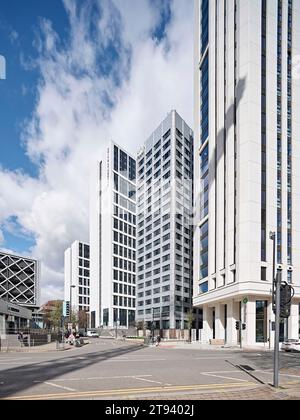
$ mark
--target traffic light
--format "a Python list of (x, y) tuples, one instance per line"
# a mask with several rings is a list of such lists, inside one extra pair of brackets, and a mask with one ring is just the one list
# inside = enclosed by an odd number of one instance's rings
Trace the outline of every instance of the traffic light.
[(65, 301), (63, 305), (63, 316), (67, 318), (68, 317), (70, 316), (70, 303), (69, 301)]
[(236, 330), (239, 331), (240, 329), (240, 322), (238, 321), (236, 321)]
[(287, 283), (283, 283), (285, 284), (281, 284), (280, 291), (280, 317), (284, 319), (289, 318), (291, 313), (291, 303), (293, 295), (293, 288)]
[(246, 324), (244, 322), (242, 325), (242, 330), (246, 330)]

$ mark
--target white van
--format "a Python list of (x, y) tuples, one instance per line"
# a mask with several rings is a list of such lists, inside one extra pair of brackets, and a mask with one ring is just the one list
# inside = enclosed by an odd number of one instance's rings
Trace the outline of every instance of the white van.
[(92, 338), (99, 338), (99, 334), (95, 331), (88, 331), (87, 333), (87, 337)]

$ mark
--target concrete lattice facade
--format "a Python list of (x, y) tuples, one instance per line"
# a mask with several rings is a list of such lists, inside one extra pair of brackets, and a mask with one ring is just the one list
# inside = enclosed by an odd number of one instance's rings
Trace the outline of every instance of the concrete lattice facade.
[(39, 282), (40, 276), (40, 265), (38, 261), (22, 257), (4, 253), (0, 253), (0, 299), (17, 304), (32, 310), (39, 308), (40, 302), (40, 286)]
[(228, 0), (220, 1), (196, 0), (195, 69), (195, 220), (196, 228), (194, 240), (194, 305), (203, 308), (204, 323), (203, 340), (221, 339), (233, 345), (241, 340), (234, 323), (240, 320), (247, 324), (242, 338), (245, 345), (267, 345), (269, 338), (273, 343), (274, 333), (269, 330), (270, 321), (274, 320), (271, 303), (273, 260), (273, 246), (268, 233), (273, 230), (277, 234), (276, 259), (284, 281), (292, 283), (296, 293), (292, 303), (291, 318), (282, 325), (281, 338), (299, 338), (300, 262), (300, 81), (292, 66), (293, 58), (300, 55), (300, 3), (294, 0)]

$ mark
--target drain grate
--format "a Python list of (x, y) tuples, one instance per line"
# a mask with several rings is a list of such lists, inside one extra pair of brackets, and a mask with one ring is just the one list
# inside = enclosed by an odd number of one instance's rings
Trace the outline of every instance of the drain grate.
[(253, 372), (256, 370), (251, 367), (252, 366), (244, 365), (240, 365), (240, 369), (241, 368), (249, 372)]

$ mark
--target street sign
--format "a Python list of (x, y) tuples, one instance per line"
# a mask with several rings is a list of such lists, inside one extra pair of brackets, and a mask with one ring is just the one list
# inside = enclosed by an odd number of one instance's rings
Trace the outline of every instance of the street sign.
[(244, 298), (243, 303), (246, 304), (248, 303), (248, 298)]

